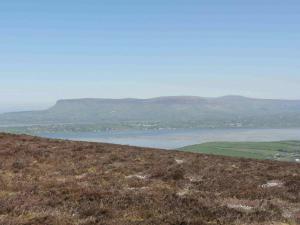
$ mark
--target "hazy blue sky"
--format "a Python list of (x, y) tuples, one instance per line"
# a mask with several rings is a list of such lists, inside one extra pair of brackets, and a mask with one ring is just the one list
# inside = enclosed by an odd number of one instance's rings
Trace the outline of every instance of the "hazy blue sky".
[(268, 98), (287, 98), (300, 99), (300, 0), (139, 0), (53, 0), (49, 1), (33, 0), (8, 0), (0, 2), (0, 110), (17, 107), (52, 104), (56, 100), (62, 98), (93, 97), (148, 97), (164, 95), (183, 95), (216, 96), (231, 94)]

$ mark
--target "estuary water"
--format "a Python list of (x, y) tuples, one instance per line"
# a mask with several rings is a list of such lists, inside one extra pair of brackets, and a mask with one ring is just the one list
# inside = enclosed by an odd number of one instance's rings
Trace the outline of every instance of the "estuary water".
[(119, 144), (136, 146), (169, 149), (174, 149), (190, 145), (208, 142), (223, 141), (270, 141), (293, 140), (300, 140), (300, 128), (294, 129), (243, 129), (234, 128), (230, 129), (188, 129), (166, 130), (147, 130), (143, 131), (139, 130), (135, 131), (118, 131), (96, 132), (61, 133), (43, 133), (38, 136), (53, 138), (84, 141), (99, 142)]

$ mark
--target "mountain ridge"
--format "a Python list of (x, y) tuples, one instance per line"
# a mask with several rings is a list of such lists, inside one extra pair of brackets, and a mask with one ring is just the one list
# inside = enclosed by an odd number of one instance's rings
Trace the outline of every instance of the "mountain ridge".
[(226, 95), (218, 97), (206, 97), (196, 96), (184, 95), (180, 95), (178, 96), (163, 96), (148, 98), (65, 98), (57, 100), (53, 106), (51, 106), (45, 109), (33, 110), (19, 111), (15, 111), (0, 113), (0, 115), (13, 113), (34, 112), (39, 112), (48, 110), (56, 106), (57, 105), (70, 102), (80, 102), (78, 101), (87, 102), (95, 101), (100, 102), (112, 102), (116, 103), (121, 102), (162, 102), (168, 100), (168, 101), (175, 100), (173, 101), (184, 100), (194, 101), (199, 100), (225, 100), (223, 99), (230, 100), (250, 100), (271, 101), (275, 101), (273, 102), (279, 101), (296, 102), (300, 102), (300, 99), (290, 99), (268, 98), (260, 98), (248, 97), (240, 95)]
[(116, 102), (120, 101), (127, 102), (135, 102), (133, 101), (140, 102), (149, 102), (167, 100), (175, 100), (173, 101), (180, 100), (216, 100), (225, 99), (229, 100), (238, 99), (251, 100), (272, 101), (281, 101), (296, 102), (300, 102), (300, 99), (287, 99), (267, 98), (258, 98), (248, 97), (240, 95), (226, 95), (218, 97), (206, 97), (196, 96), (184, 95), (180, 95), (178, 96), (163, 96), (148, 98), (71, 98), (61, 99), (57, 100), (55, 104), (66, 102), (83, 101), (112, 101)]
[(96, 124), (99, 126), (104, 124), (108, 128), (114, 127), (131, 128), (138, 128), (143, 126), (157, 128), (212, 128), (235, 127), (260, 127), (264, 128), (283, 127), (300, 127), (300, 100), (259, 99), (233, 95), (213, 98), (209, 97), (185, 96), (167, 96), (145, 99), (129, 98), (119, 99), (97, 98), (67, 99), (58, 100), (55, 105), (45, 110), (21, 112), (0, 114), (0, 124), (58, 124), (64, 123), (75, 124)]

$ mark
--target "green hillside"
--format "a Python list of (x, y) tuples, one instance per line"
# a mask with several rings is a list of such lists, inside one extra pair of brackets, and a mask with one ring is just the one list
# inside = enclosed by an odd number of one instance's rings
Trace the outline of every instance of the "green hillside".
[(178, 150), (191, 152), (204, 153), (209, 154), (229, 156), (236, 157), (253, 158), (258, 159), (270, 159), (286, 161), (299, 161), (300, 157), (300, 141), (282, 141), (278, 142), (213, 142), (195, 145), (183, 147)]

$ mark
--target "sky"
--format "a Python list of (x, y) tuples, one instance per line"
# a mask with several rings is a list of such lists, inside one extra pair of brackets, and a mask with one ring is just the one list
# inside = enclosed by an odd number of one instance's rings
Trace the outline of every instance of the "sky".
[(31, 109), (49, 107), (58, 99), (94, 97), (105, 98), (120, 98), (131, 97), (144, 98), (167, 95), (189, 95), (210, 97), (228, 95), (240, 95), (263, 98), (300, 99), (300, 0), (292, 0), (149, 0), (53, 0), (49, 1), (31, 0), (2, 0), (0, 6), (0, 111)]

